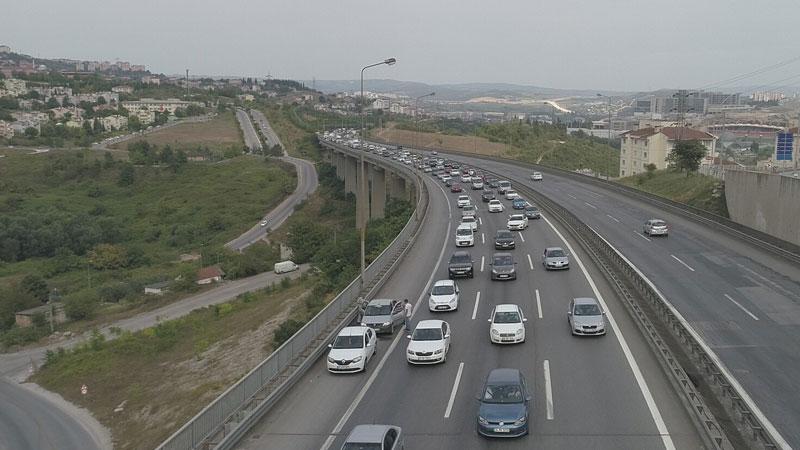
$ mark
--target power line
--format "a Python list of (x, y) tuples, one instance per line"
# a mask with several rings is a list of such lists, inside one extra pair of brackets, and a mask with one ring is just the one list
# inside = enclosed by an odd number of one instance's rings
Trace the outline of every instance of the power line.
[(800, 61), (800, 55), (799, 55), (792, 58), (759, 68), (747, 73), (738, 75), (721, 81), (708, 84), (699, 88), (700, 89), (705, 89), (727, 85), (768, 72), (784, 67), (795, 62)]

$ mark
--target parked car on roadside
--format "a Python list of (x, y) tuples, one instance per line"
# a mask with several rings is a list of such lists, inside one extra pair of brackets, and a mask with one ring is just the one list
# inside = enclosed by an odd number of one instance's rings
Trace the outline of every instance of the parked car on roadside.
[(402, 303), (393, 299), (372, 299), (366, 306), (362, 314), (361, 325), (374, 329), (376, 333), (385, 333), (394, 334), (394, 331), (404, 323), (405, 317)]

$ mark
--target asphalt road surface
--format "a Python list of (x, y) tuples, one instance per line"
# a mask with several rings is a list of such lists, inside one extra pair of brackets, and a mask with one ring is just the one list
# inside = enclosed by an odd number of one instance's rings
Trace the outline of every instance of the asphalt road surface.
[(261, 142), (255, 129), (246, 111), (242, 109), (238, 108), (235, 111), (236, 117), (243, 134), (246, 146), (252, 152), (261, 152), (263, 149)]
[[(394, 271), (377, 297), (408, 298), (416, 305), (413, 322), (430, 318), (446, 319), (452, 327), (452, 345), (445, 363), (434, 366), (411, 367), (405, 360), (406, 337), (401, 334), (379, 340), (377, 357), (370, 362), (366, 374), (329, 374), (322, 357), (286, 396), (257, 424), (239, 445), (244, 449), (338, 449), (349, 430), (359, 423), (387, 423), (401, 426), (406, 436), (406, 449), (457, 449), (490, 448), (699, 449), (703, 444), (687, 413), (640, 333), (597, 270), (577, 247), (569, 271), (545, 272), (538, 257), (547, 245), (567, 246), (547, 219), (532, 221), (529, 229), (517, 234), (517, 248), (512, 251), (517, 262), (518, 280), (491, 282), (488, 262), (494, 251), (492, 238), (496, 230), (505, 227), (507, 214), (489, 214), (475, 193), (470, 191), (479, 209), (480, 224), (474, 248), (468, 249), (475, 260), (475, 278), (457, 280), (461, 290), (459, 309), (451, 313), (429, 313), (426, 293), (433, 281), (447, 278), (447, 260), (455, 249), (454, 234), (460, 212), (455, 206), (455, 195), (442, 190), (439, 181), (426, 177), (431, 193), (431, 209), (419, 237), (398, 269)], [(481, 439), (476, 432), (476, 396), (489, 370), (499, 367), (519, 367), (532, 387), (531, 435), (513, 441)], [(567, 303), (575, 296), (602, 296), (613, 320), (608, 336), (581, 338), (571, 336), (566, 321)], [(526, 342), (512, 346), (491, 345), (487, 321), (494, 303), (517, 302), (528, 319)], [(552, 382), (546, 383), (545, 366)], [(579, 257), (586, 270), (576, 262)]]

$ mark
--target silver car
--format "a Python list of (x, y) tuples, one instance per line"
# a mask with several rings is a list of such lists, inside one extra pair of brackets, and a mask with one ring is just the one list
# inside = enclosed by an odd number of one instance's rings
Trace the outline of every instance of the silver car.
[(570, 301), (567, 317), (572, 335), (606, 335), (605, 314), (597, 300), (593, 298), (575, 298)]
[(399, 301), (391, 299), (372, 299), (366, 306), (363, 311), (361, 321), (361, 326), (365, 326), (374, 329), (376, 333), (387, 333), (394, 334), (395, 329), (403, 326), (404, 318), (404, 313), (403, 304)]
[(489, 264), (492, 266), (491, 275), (491, 280), (516, 280), (517, 277), (516, 272), (516, 263), (511, 253), (495, 253), (492, 258), (492, 263)]
[(643, 226), (643, 233), (649, 236), (668, 236), (669, 229), (665, 221), (658, 219), (648, 219)]
[(385, 450), (399, 450), (404, 448), (402, 429), (398, 426), (373, 424), (363, 424), (355, 426), (346, 439), (340, 450), (362, 450), (366, 449)]
[(558, 270), (569, 269), (569, 258), (567, 253), (560, 247), (547, 247), (544, 251), (542, 258), (543, 264), (546, 270)]

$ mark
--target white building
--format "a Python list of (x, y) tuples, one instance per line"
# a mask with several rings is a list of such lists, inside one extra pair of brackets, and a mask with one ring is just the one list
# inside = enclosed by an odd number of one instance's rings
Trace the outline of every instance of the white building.
[(122, 85), (120, 86), (116, 86), (112, 87), (111, 91), (117, 93), (132, 93), (133, 91), (133, 87), (131, 86), (126, 86)]
[(113, 115), (105, 117), (99, 118), (100, 123), (101, 123), (106, 131), (119, 130), (127, 128), (128, 118), (124, 116), (118, 115)]
[(167, 112), (174, 114), (175, 110), (179, 108), (185, 108), (190, 105), (203, 106), (201, 103), (197, 102), (184, 101), (177, 99), (168, 99), (162, 100), (145, 98), (138, 101), (128, 101), (122, 102), (122, 106), (132, 113), (140, 111), (158, 112), (162, 113)]
[(117, 103), (119, 100), (119, 94), (114, 92), (95, 92), (97, 93), (76, 94), (70, 98), (71, 102), (76, 105), (82, 102), (97, 103), (99, 98), (103, 98), (107, 104), (110, 103)]
[(155, 121), (155, 113), (151, 111), (144, 109), (139, 110), (131, 112), (131, 115), (137, 117), (142, 125), (147, 125)]
[(10, 122), (0, 120), (0, 137), (2, 137), (8, 139), (12, 138), (14, 136), (15, 132), (14, 128), (12, 127)]

